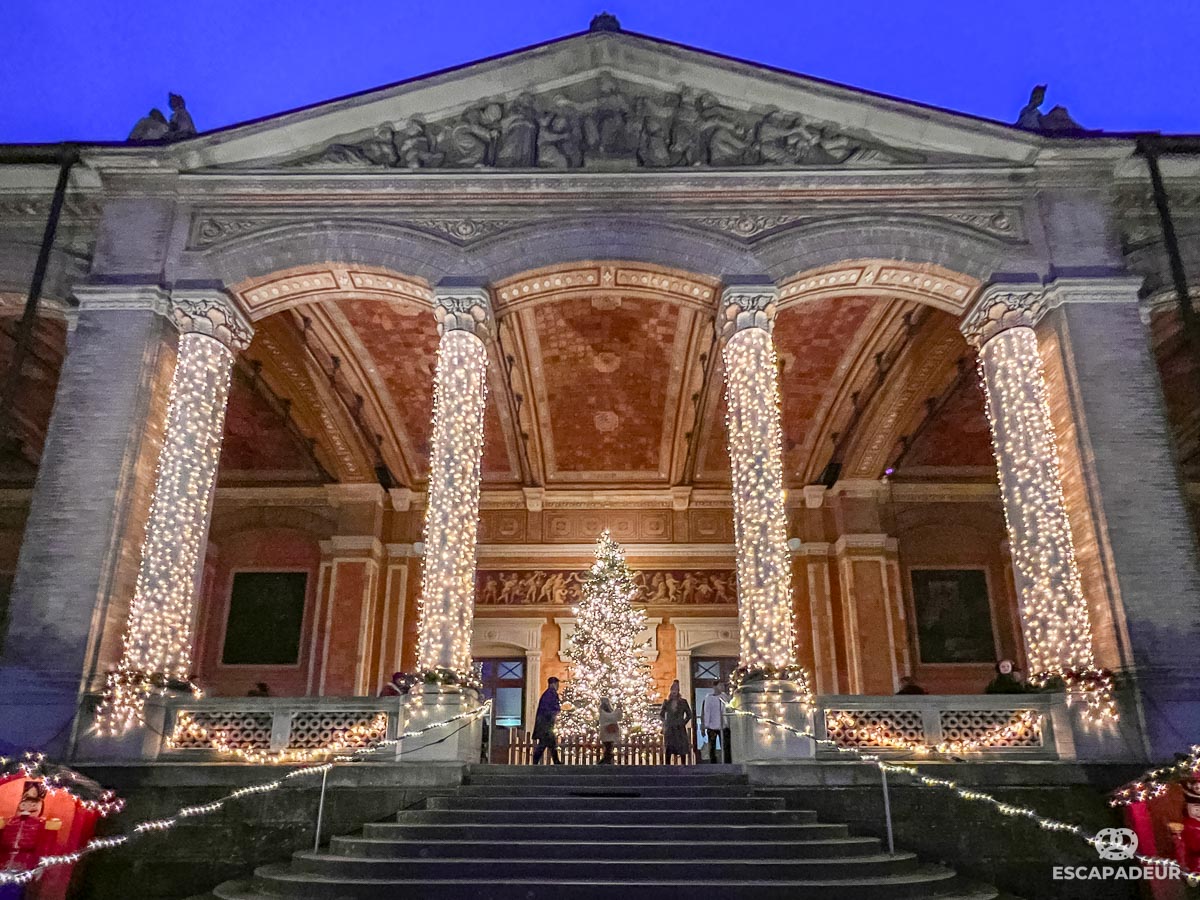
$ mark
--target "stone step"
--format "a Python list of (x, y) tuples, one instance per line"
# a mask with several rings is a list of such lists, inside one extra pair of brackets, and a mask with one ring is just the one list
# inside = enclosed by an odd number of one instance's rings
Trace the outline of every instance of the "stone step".
[(753, 856), (753, 848), (740, 848), (750, 854), (743, 858), (729, 858), (727, 849), (724, 858), (703, 860), (647, 859), (552, 859), (392, 859), (373, 857), (346, 857), (308, 851), (295, 854), (288, 873), (308, 873), (328, 880), (480, 880), (491, 878), (539, 883), (549, 880), (577, 881), (592, 878), (623, 882), (703, 880), (707, 884), (753, 880), (833, 880), (888, 877), (909, 873), (917, 868), (916, 856), (909, 853), (883, 854), (846, 858), (759, 859)]
[(594, 764), (566, 765), (553, 765), (544, 762), (538, 766), (526, 765), (481, 764), (468, 766), (468, 777), (492, 775), (505, 776), (526, 773), (557, 775), (576, 773), (627, 773), (651, 776), (666, 776), (697, 775), (709, 777), (725, 776), (746, 777), (743, 767), (737, 764), (659, 765), (602, 765)]
[(684, 789), (703, 789), (710, 786), (723, 785), (734, 785), (748, 788), (748, 783), (744, 776), (727, 775), (703, 776), (690, 774), (670, 775), (658, 775), (617, 772), (610, 769), (599, 769), (547, 774), (533, 773), (527, 770), (508, 775), (468, 775), (465, 781), (465, 785), (499, 785), (523, 787), (568, 784), (591, 785), (603, 785), (624, 788), (638, 786)]
[(362, 836), (372, 839), (433, 841), (447, 840), (518, 841), (604, 842), (609, 841), (671, 841), (682, 842), (721, 839), (732, 841), (801, 841), (843, 838), (849, 836), (846, 825), (821, 823), (797, 824), (758, 824), (724, 825), (718, 829), (709, 824), (608, 824), (602, 825), (574, 823), (555, 826), (551, 834), (543, 823), (513, 824), (505, 819), (487, 824), (472, 822), (437, 823), (391, 822), (365, 824)]
[[(644, 859), (665, 858), (704, 860), (725, 857), (742, 849), (726, 841), (707, 838), (676, 842), (664, 840), (561, 840), (557, 834), (554, 840), (460, 840), (446, 835), (446, 839), (412, 840), (394, 840), (356, 836), (333, 837), (329, 847), (330, 853), (341, 856), (408, 859), (495, 858), (530, 859)], [(753, 855), (759, 859), (828, 858), (867, 856), (880, 853), (880, 842), (876, 837), (842, 837), (783, 841), (761, 840), (753, 844)]]
[(669, 809), (711, 813), (711, 819), (715, 824), (725, 812), (747, 811), (770, 811), (783, 809), (786, 801), (777, 797), (715, 797), (688, 795), (679, 795), (664, 797), (646, 797), (623, 795), (611, 796), (532, 796), (516, 794), (500, 797), (483, 797), (456, 794), (428, 798), (426, 809), (437, 810), (489, 811), (493, 810), (534, 811), (577, 810), (582, 811), (605, 810), (623, 810), (635, 812)]
[(729, 825), (780, 825), (812, 823), (816, 821), (816, 812), (805, 810), (725, 810), (718, 813), (711, 810), (677, 809), (661, 805), (653, 808), (641, 809), (607, 808), (595, 809), (568, 808), (564, 809), (421, 809), (407, 810), (398, 814), (397, 821), (406, 824), (528, 824), (554, 827), (562, 825), (696, 825), (713, 828)]
[(215, 892), (221, 900), (442, 900), (648, 900), (687, 897), (706, 890), (723, 900), (797, 900), (810, 896), (830, 900), (992, 900), (997, 893), (974, 888), (945, 868), (925, 865), (907, 873), (885, 877), (772, 881), (754, 880), (707, 882), (701, 874), (675, 881), (617, 881), (601, 872), (598, 879), (573, 880), (558, 878), (534, 883), (524, 879), (449, 879), (440, 881), (318, 878), (309, 873), (298, 873), (283, 866), (260, 867), (252, 881), (223, 885)]
[(771, 796), (770, 788), (752, 792), (746, 785), (726, 784), (688, 786), (670, 785), (629, 785), (598, 783), (563, 782), (525, 785), (493, 784), (464, 784), (456, 790), (457, 795), (467, 797), (536, 797), (593, 796), (674, 798), (679, 797), (724, 797)]

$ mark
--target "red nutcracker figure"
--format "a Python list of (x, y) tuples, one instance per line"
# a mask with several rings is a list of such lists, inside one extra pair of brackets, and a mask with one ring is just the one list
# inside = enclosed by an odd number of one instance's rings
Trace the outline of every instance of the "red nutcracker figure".
[(43, 814), (46, 790), (42, 783), (35, 781), (26, 781), (15, 814), (0, 830), (0, 870), (26, 870), (32, 868), (40, 857), (52, 851), (57, 839), (56, 833), (61, 826), (61, 819), (47, 820)]
[(1169, 827), (1177, 860), (1184, 869), (1191, 872), (1200, 872), (1200, 774), (1194, 774), (1189, 780), (1182, 782), (1184, 798), (1184, 816), (1182, 822), (1170, 822)]

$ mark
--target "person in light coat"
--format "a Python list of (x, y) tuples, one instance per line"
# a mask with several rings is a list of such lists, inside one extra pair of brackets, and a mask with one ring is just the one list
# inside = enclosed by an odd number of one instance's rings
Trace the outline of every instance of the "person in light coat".
[(725, 763), (731, 763), (730, 742), (730, 730), (724, 723), (725, 707), (729, 700), (724, 683), (717, 685), (712, 694), (705, 697), (701, 705), (700, 726), (704, 729), (708, 743), (710, 763), (717, 764), (717, 740), (720, 739)]
[(615, 707), (607, 696), (601, 698), (599, 708), (599, 731), (600, 739), (604, 749), (600, 764), (612, 765), (614, 761), (614, 751), (621, 738), (620, 721), (621, 715), (619, 707)]

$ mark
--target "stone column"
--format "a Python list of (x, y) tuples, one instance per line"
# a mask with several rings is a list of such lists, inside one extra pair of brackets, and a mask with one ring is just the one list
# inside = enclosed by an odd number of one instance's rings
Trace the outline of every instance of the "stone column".
[(1157, 370), (1137, 301), (1141, 278), (1059, 278), (1049, 287), (1046, 313), (1037, 330), (1049, 382), (1051, 414), (1060, 431), (1066, 501), (1078, 549), (1086, 536), (1088, 553), (1079, 553), (1079, 564), (1088, 596), (1098, 662), (1130, 675), (1134, 687), (1123, 704), (1123, 725), (1141, 725), (1144, 750), (1152, 759), (1168, 759), (1200, 735), (1200, 562), (1182, 491)]
[(428, 498), (424, 536), (425, 556), (419, 615), (418, 669), (425, 671), (442, 668), (464, 673), (471, 669), (471, 634), (474, 606), (474, 582), (486, 384), (487, 351), (484, 342), (491, 328), (490, 305), (486, 291), (478, 287), (460, 287), (443, 284), (435, 291), (435, 310), (441, 335), (435, 379)]
[(176, 350), (166, 291), (151, 285), (76, 285), (77, 313), (71, 350), (64, 362), (25, 529), (11, 597), (9, 625), (0, 658), (0, 735), (17, 746), (44, 749), (60, 757), (68, 751), (81, 694), (97, 687), (92, 675), (115, 664), (120, 651), (120, 629), (136, 575), (141, 533), (145, 527)]
[[(809, 730), (812, 718), (807, 707), (811, 697), (806, 675), (795, 666), (795, 631), (791, 594), (791, 569), (784, 493), (777, 360), (771, 335), (778, 292), (769, 281), (728, 285), (722, 295), (717, 327), (724, 342), (728, 441), (732, 472), (739, 614), (740, 668), (775, 673), (779, 679), (743, 685), (733, 700), (743, 709), (786, 722), (802, 730)], [(731, 741), (737, 762), (771, 758), (812, 756), (815, 750), (811, 740), (795, 738), (773, 726), (761, 725), (744, 715), (731, 718)]]
[(171, 314), (180, 333), (162, 443), (136, 584), (124, 634), (120, 664), (108, 678), (98, 720), (102, 733), (118, 734), (142, 722), (147, 698), (165, 690), (169, 681), (185, 681), (191, 677), (197, 597), (223, 434), (225, 412), (235, 351), (246, 348), (253, 332), (240, 310), (220, 290), (172, 291)]
[(1064, 496), (1059, 451), (1049, 405), (1045, 370), (1034, 328), (1049, 300), (1046, 290), (995, 286), (988, 288), (962, 325), (964, 333), (978, 348), (980, 371), (984, 386), (1011, 549), (1021, 617), (1032, 681), (1037, 684), (1058, 676), (1068, 681), (1072, 693), (1086, 700), (1090, 714), (1099, 720), (1114, 715), (1111, 690), (1097, 671), (1089, 613), (1076, 561), (1074, 541)]

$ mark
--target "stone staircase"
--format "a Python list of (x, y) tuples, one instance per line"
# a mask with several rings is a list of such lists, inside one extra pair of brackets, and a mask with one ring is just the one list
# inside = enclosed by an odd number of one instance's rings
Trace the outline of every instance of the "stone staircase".
[(464, 784), (450, 795), (427, 798), (424, 808), (400, 812), (395, 820), (366, 825), (360, 835), (333, 838), (327, 852), (298, 852), (290, 863), (262, 866), (249, 881), (223, 884), (213, 892), (222, 900), (404, 898), (426, 900), (577, 900), (581, 898), (620, 898), (624, 900), (704, 895), (735, 900), (818, 897), (824, 900), (914, 898), (993, 900), (996, 891), (967, 883), (947, 868), (921, 864), (912, 853), (887, 854), (876, 838), (850, 836), (845, 826), (818, 822), (814, 812), (788, 809), (783, 798), (751, 789), (741, 767), (716, 765), (693, 767), (508, 766), (472, 766)]

